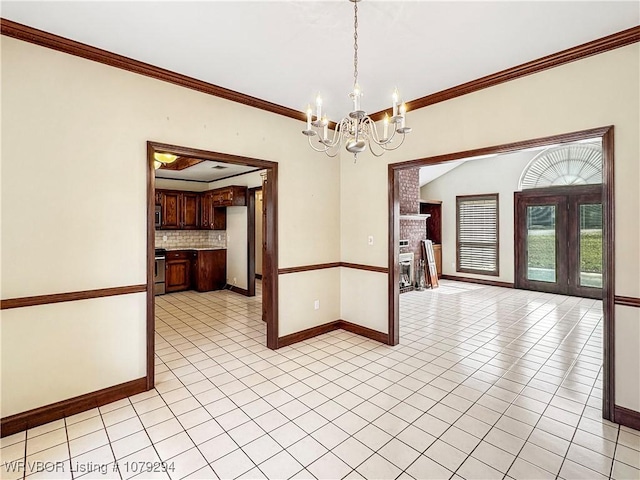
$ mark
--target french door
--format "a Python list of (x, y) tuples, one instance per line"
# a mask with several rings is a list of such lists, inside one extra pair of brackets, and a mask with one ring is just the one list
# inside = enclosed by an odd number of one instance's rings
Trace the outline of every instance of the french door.
[(553, 187), (542, 189), (533, 189), (515, 193), (515, 287), (519, 288), (591, 298), (602, 298), (602, 185), (597, 185), (570, 187)]

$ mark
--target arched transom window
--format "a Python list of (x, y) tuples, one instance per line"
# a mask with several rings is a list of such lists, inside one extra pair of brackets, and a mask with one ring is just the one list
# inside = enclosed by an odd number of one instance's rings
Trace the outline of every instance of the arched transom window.
[(578, 143), (551, 147), (543, 151), (532, 159), (525, 168), (520, 178), (519, 185), (520, 190), (526, 189), (559, 186), (594, 184), (602, 183), (602, 167), (603, 161), (601, 144), (591, 143)]

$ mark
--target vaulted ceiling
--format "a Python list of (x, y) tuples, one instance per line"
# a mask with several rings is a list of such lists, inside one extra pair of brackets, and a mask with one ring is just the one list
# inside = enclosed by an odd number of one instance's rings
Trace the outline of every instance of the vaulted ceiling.
[[(325, 2), (305, 1), (117, 2), (82, 1), (74, 2), (2, 2), (1, 17), (297, 110), (302, 110), (322, 91), (326, 111), (331, 119), (340, 119), (350, 108), (348, 95), (353, 83), (353, 3), (346, 0)], [(365, 0), (359, 3), (359, 80), (364, 93), (363, 108), (370, 113), (390, 107), (392, 88), (397, 85), (405, 101), (417, 98), (605, 36), (640, 24), (640, 3), (608, 1), (519, 1), (483, 2), (385, 1)]]

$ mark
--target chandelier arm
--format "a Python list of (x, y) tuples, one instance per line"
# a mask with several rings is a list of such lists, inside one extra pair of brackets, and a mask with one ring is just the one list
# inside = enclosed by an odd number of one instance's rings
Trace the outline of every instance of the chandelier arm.
[(402, 133), (401, 135), (402, 135), (400, 142), (396, 145), (392, 147), (388, 147), (384, 145), (381, 145), (381, 149), (382, 148), (386, 151), (392, 151), (398, 149), (403, 143), (405, 139), (406, 135), (407, 134)]
[(383, 156), (386, 151), (384, 148), (383, 148), (378, 144), (374, 142), (374, 144), (381, 147), (382, 149), (383, 150), (379, 153), (375, 153), (377, 152), (374, 150), (372, 142), (368, 140), (368, 144), (370, 152), (376, 157), (380, 157)]
[(323, 153), (327, 153), (325, 152), (331, 147), (326, 146), (326, 144), (324, 148), (318, 148), (314, 146), (311, 139), (313, 137), (309, 136), (308, 139), (309, 144), (312, 149), (317, 152)]
[(371, 132), (372, 141), (377, 145), (384, 148), (383, 146), (391, 143), (396, 134), (396, 130), (392, 128), (392, 133), (390, 137), (385, 140), (380, 140), (376, 125), (371, 118), (367, 116), (365, 122), (369, 124), (369, 128)]
[(336, 126), (336, 131), (335, 129), (332, 137), (331, 140), (327, 139), (326, 141), (324, 140), (320, 142), (325, 145), (327, 148), (331, 148), (336, 146), (339, 142), (339, 137), (337, 137), (337, 128)]

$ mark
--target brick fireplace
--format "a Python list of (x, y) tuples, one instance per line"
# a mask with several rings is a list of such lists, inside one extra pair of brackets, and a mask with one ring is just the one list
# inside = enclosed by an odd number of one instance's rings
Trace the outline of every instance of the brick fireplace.
[(420, 199), (419, 168), (404, 170), (399, 171), (400, 201), (400, 240), (408, 240), (408, 246), (400, 246), (400, 253), (413, 253), (415, 261), (422, 258), (421, 241), (426, 239), (426, 217), (418, 218), (402, 217), (408, 215), (417, 215), (420, 211)]
[[(413, 273), (417, 270), (414, 268), (419, 260), (422, 259), (422, 247), (421, 242), (426, 239), (426, 216), (418, 217), (420, 210), (420, 199), (419, 168), (404, 170), (399, 171), (400, 203), (400, 237), (401, 243), (399, 252), (400, 256), (401, 273), (402, 267), (409, 257), (413, 259), (410, 272), (412, 286), (417, 280)], [(400, 283), (401, 292), (407, 291), (407, 286), (403, 284), (405, 279), (401, 278)]]

